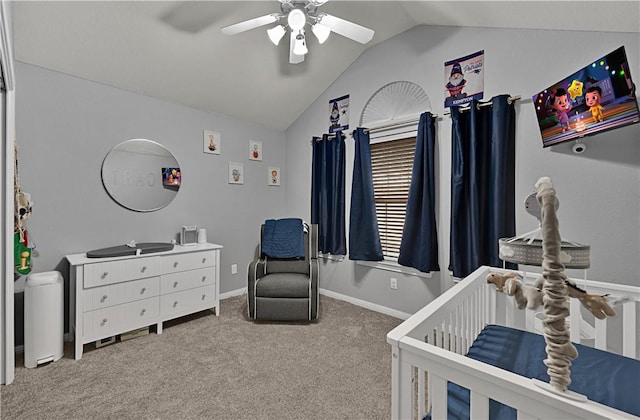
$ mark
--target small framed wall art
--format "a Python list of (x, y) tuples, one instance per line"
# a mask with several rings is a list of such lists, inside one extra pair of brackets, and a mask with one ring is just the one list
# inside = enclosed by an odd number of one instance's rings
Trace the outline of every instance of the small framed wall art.
[(228, 182), (231, 184), (244, 184), (244, 167), (242, 163), (235, 163), (229, 162), (228, 167), (229, 173), (229, 177)]
[(221, 153), (221, 133), (205, 130), (203, 132), (203, 153), (215, 154), (220, 155)]
[(249, 160), (262, 161), (262, 142), (258, 141), (250, 140), (249, 143)]
[(269, 167), (268, 170), (267, 177), (267, 181), (269, 186), (280, 186), (280, 169), (277, 167)]

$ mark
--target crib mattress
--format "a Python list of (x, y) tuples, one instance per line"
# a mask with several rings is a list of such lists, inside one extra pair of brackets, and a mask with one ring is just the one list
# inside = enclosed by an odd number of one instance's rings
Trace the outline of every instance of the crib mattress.
[[(637, 394), (640, 387), (640, 361), (578, 344), (575, 344), (580, 356), (572, 362), (570, 390), (584, 395), (593, 401), (640, 417), (640, 399)], [(543, 361), (546, 357), (544, 336), (498, 325), (489, 325), (479, 334), (466, 356), (529, 378), (535, 378), (549, 383), (549, 377)], [(448, 383), (448, 419), (469, 419), (469, 404), (470, 394), (468, 390), (453, 383)], [(490, 419), (517, 419), (516, 410), (495, 401), (490, 400)]]

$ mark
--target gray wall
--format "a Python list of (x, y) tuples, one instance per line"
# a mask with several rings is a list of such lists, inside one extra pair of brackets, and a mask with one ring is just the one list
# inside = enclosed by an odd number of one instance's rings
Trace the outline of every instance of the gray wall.
[[(368, 50), (305, 111), (285, 134), (220, 115), (211, 114), (17, 62), (17, 134), (22, 188), (33, 195), (34, 212), (27, 225), (40, 255), (34, 259), (34, 271), (64, 269), (64, 255), (131, 241), (163, 241), (173, 239), (183, 224), (207, 227), (209, 240), (224, 246), (221, 259), (221, 292), (245, 288), (245, 268), (257, 246), (257, 227), (266, 217), (310, 217), (311, 137), (327, 131), (329, 99), (351, 94), (351, 126), (355, 127), (366, 101), (377, 89), (392, 81), (407, 80), (420, 84), (431, 98), (432, 111), (443, 116), (444, 61), (485, 49), (485, 98), (504, 93), (523, 96), (517, 107), (517, 196), (520, 203), (529, 192), (540, 175), (553, 178), (561, 203), (559, 215), (563, 237), (592, 245), (592, 266), (588, 277), (629, 284), (639, 284), (640, 258), (640, 124), (584, 140), (589, 149), (582, 155), (573, 155), (568, 144), (542, 150), (529, 96), (621, 45), (625, 45), (635, 81), (640, 81), (639, 42), (637, 34), (512, 30), (418, 26)], [(450, 181), (450, 119), (445, 115), (438, 123), (436, 169), (441, 272), (427, 279), (360, 266), (348, 260), (323, 262), (321, 288), (408, 313), (416, 311), (453, 283), (446, 270), (448, 265)], [(100, 164), (112, 146), (129, 138), (148, 138), (162, 143), (172, 151), (183, 169), (184, 182), (177, 197), (168, 207), (154, 213), (136, 213), (116, 205), (105, 192), (100, 179)], [(222, 156), (202, 153), (202, 133), (204, 129), (222, 132)], [(245, 163), (245, 185), (227, 184), (227, 162)], [(536, 221), (517, 203), (518, 233), (535, 229)], [(266, 187), (267, 166), (280, 166), (282, 173), (282, 187)], [(247, 160), (249, 139), (263, 141), (263, 162)], [(347, 139), (347, 205), (350, 195), (353, 142)], [(389, 289), (389, 277), (399, 278), (397, 292)], [(230, 264), (238, 264), (238, 275), (231, 275)]]
[[(305, 112), (287, 131), (287, 210), (293, 214), (310, 214), (309, 198), (298, 193), (309, 189), (310, 179), (311, 137), (327, 131), (330, 99), (350, 93), (350, 125), (355, 129), (367, 100), (381, 87), (393, 81), (408, 80), (421, 85), (431, 99), (432, 111), (442, 117), (437, 125), (436, 188), (441, 272), (428, 279), (406, 276), (361, 266), (350, 261), (324, 263), (320, 287), (412, 314), (453, 283), (448, 271), (449, 253), (451, 120), (444, 115), (444, 62), (481, 50), (485, 51), (485, 100), (500, 94), (521, 95), (523, 100), (516, 105), (517, 115), (516, 187), (517, 233), (525, 233), (537, 227), (537, 221), (525, 212), (522, 203), (540, 176), (550, 176), (558, 193), (560, 227), (563, 238), (592, 245), (592, 267), (587, 273), (589, 278), (621, 283), (640, 285), (640, 251), (640, 123), (583, 140), (589, 149), (582, 155), (572, 154), (571, 143), (543, 149), (530, 96), (624, 44), (635, 82), (640, 83), (639, 39), (637, 34), (518, 30), (418, 26), (366, 51)], [(349, 201), (353, 156), (353, 140), (347, 139), (347, 205)], [(398, 277), (398, 291), (390, 290), (389, 277)], [(583, 277), (584, 271), (568, 271), (570, 276)]]
[[(23, 190), (30, 193), (34, 202), (33, 214), (26, 224), (39, 256), (34, 258), (34, 273), (59, 269), (67, 276), (64, 255), (130, 242), (164, 242), (175, 238), (183, 225), (196, 225), (207, 229), (208, 241), (225, 246), (221, 254), (221, 293), (246, 287), (246, 266), (253, 257), (258, 243), (259, 226), (265, 218), (280, 217), (284, 209), (286, 177), (285, 134), (224, 116), (206, 113), (176, 104), (143, 96), (19, 62), (16, 66), (17, 92), (17, 133), (20, 181)], [(113, 201), (105, 191), (100, 178), (102, 161), (111, 148), (120, 142), (134, 138), (147, 138), (161, 143), (173, 153), (181, 167), (184, 180), (175, 199), (166, 207), (156, 212), (140, 213), (125, 209)], [(222, 133), (221, 155), (203, 154), (203, 129)], [(245, 185), (228, 184), (228, 162), (244, 163)], [(263, 142), (263, 161), (248, 161), (249, 139)], [(283, 175), (281, 187), (266, 186), (268, 166), (280, 167)], [(231, 264), (238, 264), (238, 274), (231, 275)]]

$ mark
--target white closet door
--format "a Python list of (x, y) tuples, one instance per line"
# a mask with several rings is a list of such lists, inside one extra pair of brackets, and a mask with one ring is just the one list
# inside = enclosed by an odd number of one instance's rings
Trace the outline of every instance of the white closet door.
[(3, 87), (0, 94), (0, 137), (2, 145), (2, 151), (1, 168), (4, 182), (1, 188), (4, 204), (0, 211), (3, 235), (1, 248), (2, 255), (0, 267), (2, 271), (0, 286), (0, 384), (9, 384), (13, 382), (15, 371), (14, 340), (14, 307), (13, 254), (13, 224), (14, 202), (13, 188), (14, 170), (14, 144), (15, 108), (12, 33), (11, 11), (9, 2), (2, 0), (0, 4), (0, 63), (2, 71), (2, 81)]

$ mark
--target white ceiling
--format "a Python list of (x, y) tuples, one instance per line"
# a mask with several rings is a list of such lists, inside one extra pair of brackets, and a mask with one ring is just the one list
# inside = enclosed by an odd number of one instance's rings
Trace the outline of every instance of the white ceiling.
[(373, 40), (364, 46), (334, 33), (322, 46), (313, 36), (307, 37), (309, 52), (302, 64), (288, 64), (288, 42), (283, 42), (277, 47), (271, 44), (265, 32), (271, 25), (233, 36), (222, 35), (221, 27), (255, 17), (280, 11), (278, 0), (259, 1), (68, 1), (19, 1), (13, 4), (14, 51), (17, 60), (146, 95), (164, 99), (206, 111), (236, 117), (282, 131), (286, 130), (319, 95), (366, 49), (417, 25), (432, 25), (628, 32), (640, 33), (640, 2), (550, 1), (355, 1), (331, 0), (321, 7), (323, 11), (376, 30)]

